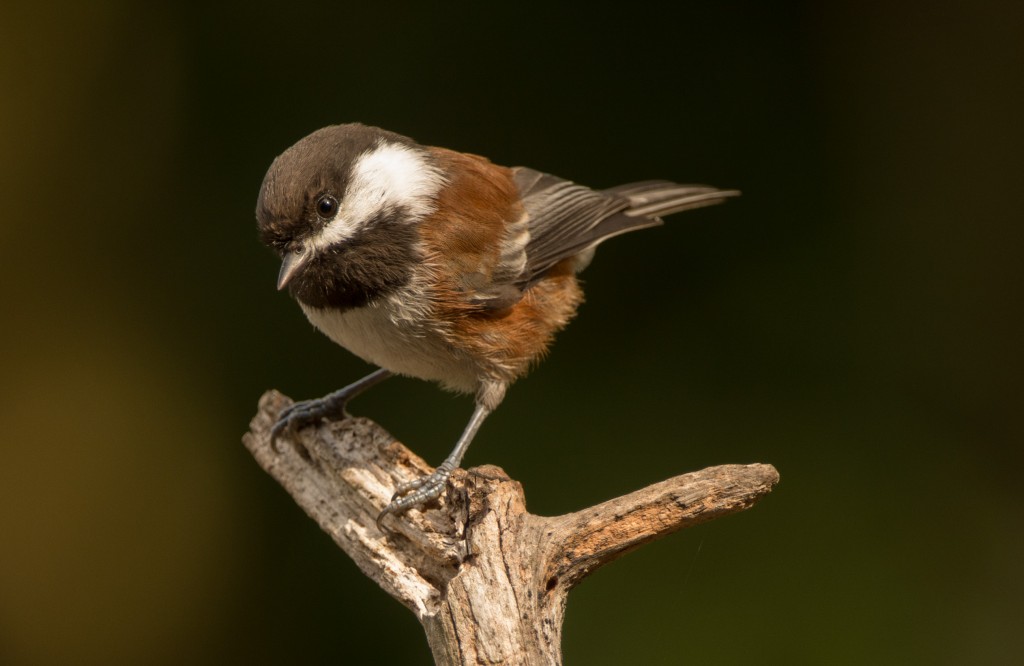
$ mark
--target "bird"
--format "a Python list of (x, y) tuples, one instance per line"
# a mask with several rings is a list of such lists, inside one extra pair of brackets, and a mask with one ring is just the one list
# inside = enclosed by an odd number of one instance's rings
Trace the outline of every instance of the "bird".
[(598, 244), (620, 234), (661, 225), (663, 216), (723, 202), (740, 192), (655, 179), (597, 190), (528, 167), (503, 167), (475, 154), (420, 144), (405, 136), (358, 122), (323, 127), (298, 141), (273, 160), (261, 184), (255, 209), (259, 238), (281, 258), (277, 290), (287, 289), (316, 329), (377, 369), (363, 378), (321, 398), (299, 401), (282, 410), (271, 430), (272, 443), (325, 420), (348, 418), (347, 405), (352, 398), (396, 374), (433, 382), (448, 390), (474, 395), (474, 411), (449, 456), (432, 472), (397, 487), (390, 501), (378, 515), (377, 523), (438, 498), (486, 418), (500, 405), (509, 386), (547, 353), (555, 335), (572, 320), (584, 297), (577, 274), (590, 263)]

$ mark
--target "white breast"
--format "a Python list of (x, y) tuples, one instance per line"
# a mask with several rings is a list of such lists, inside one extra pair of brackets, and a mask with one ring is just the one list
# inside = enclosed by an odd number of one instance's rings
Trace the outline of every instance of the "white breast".
[(312, 324), (334, 341), (365, 361), (399, 374), (441, 383), (445, 388), (462, 392), (474, 392), (479, 386), (474, 364), (463, 354), (451, 348), (435, 333), (399, 319), (392, 313), (393, 306), (386, 301), (344, 311), (314, 308), (300, 303), (301, 307)]

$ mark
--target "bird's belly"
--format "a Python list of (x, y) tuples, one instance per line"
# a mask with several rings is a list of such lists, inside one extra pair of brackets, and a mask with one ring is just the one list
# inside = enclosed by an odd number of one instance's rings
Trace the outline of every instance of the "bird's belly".
[(395, 323), (385, 306), (373, 305), (342, 311), (310, 307), (300, 302), (301, 307), (312, 324), (331, 339), (365, 361), (399, 374), (441, 383), (445, 388), (465, 392), (475, 392), (479, 383), (475, 366), (469, 358), (448, 346), (436, 334), (415, 328), (407, 324)]

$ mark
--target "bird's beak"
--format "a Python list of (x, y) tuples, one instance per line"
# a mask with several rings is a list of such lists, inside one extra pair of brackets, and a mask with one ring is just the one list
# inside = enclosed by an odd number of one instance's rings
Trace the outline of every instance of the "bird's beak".
[(277, 289), (281, 290), (301, 271), (308, 261), (313, 252), (307, 251), (301, 252), (289, 252), (284, 256), (280, 270), (277, 283)]

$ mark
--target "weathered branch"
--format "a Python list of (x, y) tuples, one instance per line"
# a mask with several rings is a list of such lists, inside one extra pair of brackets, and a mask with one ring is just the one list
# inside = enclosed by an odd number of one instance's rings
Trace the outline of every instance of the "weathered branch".
[(592, 571), (643, 544), (683, 528), (747, 508), (771, 490), (779, 476), (771, 465), (724, 465), (674, 477), (629, 494), (577, 512), (557, 517), (540, 517), (527, 512), (522, 487), (494, 465), (456, 471), (440, 504), (385, 520), (395, 532), (389, 536), (377, 530), (374, 519), (389, 500), (397, 484), (429, 472), (432, 468), (370, 420), (358, 417), (301, 431), (294, 442), (271, 446), (268, 433), (277, 415), (291, 401), (273, 390), (264, 395), (244, 442), (262, 467), (275, 478), (371, 579), (414, 612), (423, 625), (438, 664), (559, 664), (562, 620), (568, 591)]

